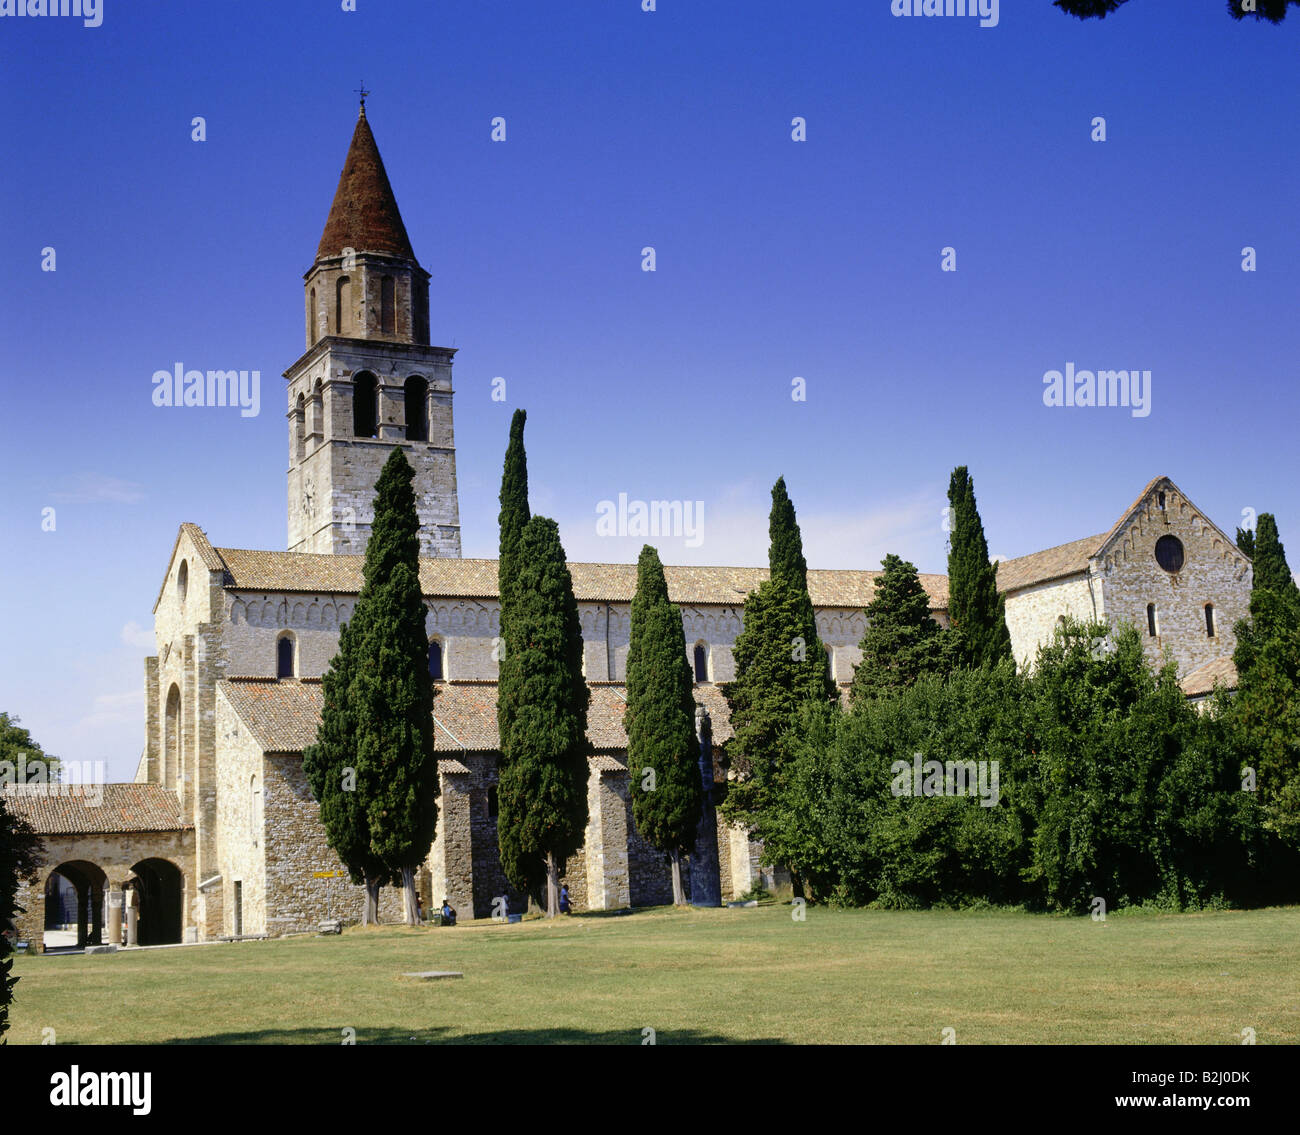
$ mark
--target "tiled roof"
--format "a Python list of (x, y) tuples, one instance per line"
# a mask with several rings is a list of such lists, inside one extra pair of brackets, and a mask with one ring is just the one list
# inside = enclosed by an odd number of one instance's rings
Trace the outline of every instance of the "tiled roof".
[(317, 253), (317, 259), (340, 255), (345, 247), (351, 247), (357, 252), (373, 251), (394, 254), (411, 260), (415, 257), (381, 158), (363, 109), (357, 123)]
[(1067, 543), (1032, 554), (1001, 562), (998, 566), (997, 580), (999, 591), (1007, 592), (1086, 571), (1089, 559), (1106, 537), (1099, 535)]
[(1238, 683), (1238, 675), (1231, 655), (1222, 655), (1194, 669), (1180, 679), (1179, 683), (1185, 695), (1189, 697), (1196, 697), (1211, 694), (1216, 683), (1228, 690), (1236, 690)]
[(175, 792), (156, 784), (116, 783), (103, 785), (7, 786), (1, 789), (7, 809), (28, 821), (39, 835), (118, 833), (154, 831), (179, 831), (191, 826), (182, 823), (180, 802)]
[[(314, 742), (322, 705), (322, 688), (320, 682), (247, 678), (223, 679), (218, 686), (260, 747), (267, 752), (298, 752)], [(434, 706), (436, 752), (496, 751), (499, 744), (496, 717), (497, 682), (438, 683)], [(626, 708), (625, 685), (601, 682), (589, 684), (588, 738), (596, 751), (625, 751), (627, 742), (621, 719)], [(727, 705), (717, 685), (701, 684), (694, 687), (695, 700), (707, 708), (711, 717), (714, 743), (719, 746), (731, 736)]]
[[(357, 594), (361, 589), (364, 557), (356, 556), (219, 548), (227, 573), (227, 586), (235, 590)], [(765, 568), (664, 566), (671, 601), (683, 605), (738, 605), (769, 576)], [(428, 597), (494, 598), (497, 594), (497, 560), (491, 559), (428, 558), (420, 559), (421, 590)], [(809, 595), (816, 608), (864, 609), (874, 595), (875, 580), (880, 571), (809, 569), (808, 573)], [(609, 564), (569, 562), (576, 599), (583, 602), (630, 602), (636, 589), (636, 564)], [(924, 573), (919, 577), (934, 609), (947, 608), (947, 576)]]

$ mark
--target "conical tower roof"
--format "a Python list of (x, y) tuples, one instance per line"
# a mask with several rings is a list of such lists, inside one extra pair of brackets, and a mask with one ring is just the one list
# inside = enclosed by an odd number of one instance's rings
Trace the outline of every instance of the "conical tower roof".
[(389, 253), (416, 260), (373, 135), (367, 121), (363, 104), (317, 253), (317, 259), (340, 255), (347, 246), (359, 253), (368, 251)]

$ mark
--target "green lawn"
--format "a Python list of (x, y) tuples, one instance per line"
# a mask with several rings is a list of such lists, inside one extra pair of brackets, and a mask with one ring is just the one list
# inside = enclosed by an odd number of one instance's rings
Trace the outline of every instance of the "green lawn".
[[(999, 913), (808, 911), (806, 922), (793, 922), (788, 905), (754, 909), (650, 910), (620, 917), (585, 916), (507, 925), (480, 923), (445, 929), (392, 927), (347, 930), (341, 935), (85, 956), (19, 957), (10, 1042), (39, 1043), (46, 1028), (58, 1042), (338, 1043), (353, 1028), (357, 1043), (641, 1042), (644, 1028), (654, 1028), (657, 1042), (804, 1042), (939, 1043), (944, 1028), (955, 1029), (957, 1043), (1240, 1043), (1243, 1028), (1254, 1027), (1259, 1044), (1300, 1042), (1300, 908), (1179, 915), (1111, 914), (1104, 924), (1085, 918)], [(402, 978), (404, 970), (463, 970), (465, 978), (421, 983)]]

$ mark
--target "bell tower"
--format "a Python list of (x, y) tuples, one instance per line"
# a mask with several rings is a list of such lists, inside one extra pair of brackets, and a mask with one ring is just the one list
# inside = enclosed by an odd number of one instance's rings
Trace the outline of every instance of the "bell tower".
[(305, 275), (306, 351), (283, 375), (288, 382), (288, 547), (290, 551), (363, 555), (373, 519), (374, 487), (386, 459), (400, 445), (414, 470), (422, 556), (460, 557), (461, 552), (452, 412), (452, 349), (430, 346), (428, 274), (416, 259), (367, 119), (363, 95), (358, 119), (314, 263)]

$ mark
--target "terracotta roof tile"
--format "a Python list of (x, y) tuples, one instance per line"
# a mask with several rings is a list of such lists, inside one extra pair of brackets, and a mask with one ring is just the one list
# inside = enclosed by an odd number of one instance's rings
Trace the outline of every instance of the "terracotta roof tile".
[(1213, 692), (1214, 686), (1218, 684), (1228, 690), (1236, 690), (1238, 683), (1238, 675), (1231, 655), (1222, 655), (1189, 672), (1178, 681), (1186, 696), (1195, 697), (1207, 695)]
[[(356, 556), (218, 548), (228, 574), (228, 586), (235, 590), (355, 594), (361, 589), (364, 557)], [(666, 565), (665, 574), (671, 600), (681, 605), (737, 606), (769, 576), (766, 568)], [(494, 598), (497, 593), (497, 560), (491, 559), (426, 558), (420, 560), (421, 591), (428, 597)], [(819, 608), (864, 609), (874, 595), (875, 581), (880, 571), (809, 569), (808, 578), (811, 602)], [(636, 565), (571, 562), (569, 567), (577, 600), (585, 602), (631, 602), (636, 586)], [(947, 608), (947, 577), (939, 574), (922, 574), (919, 578), (935, 609)]]
[(346, 246), (358, 252), (375, 251), (416, 260), (381, 158), (363, 109), (356, 126), (317, 253), (317, 259), (340, 255)]
[(39, 835), (118, 833), (154, 831), (179, 831), (191, 827), (182, 822), (180, 802), (175, 792), (156, 784), (115, 783), (99, 785), (61, 785), (55, 786), (9, 785), (0, 790), (9, 810), (27, 820)]
[(1029, 555), (1001, 562), (998, 567), (997, 580), (999, 591), (1007, 592), (1086, 571), (1089, 559), (1106, 537), (1099, 535), (1078, 540)]
[[(322, 705), (322, 688), (319, 682), (249, 678), (227, 678), (218, 683), (221, 691), (264, 752), (298, 752), (314, 742)], [(497, 683), (493, 681), (438, 683), (434, 704), (435, 750), (439, 753), (467, 751), (492, 752), (499, 746), (496, 718)], [(591, 699), (588, 714), (588, 738), (596, 751), (619, 752), (626, 750), (627, 740), (622, 724), (626, 692), (622, 684), (590, 682)], [(719, 746), (731, 736), (727, 704), (716, 684), (701, 684), (694, 687), (695, 700), (708, 709), (712, 722), (714, 744)]]

